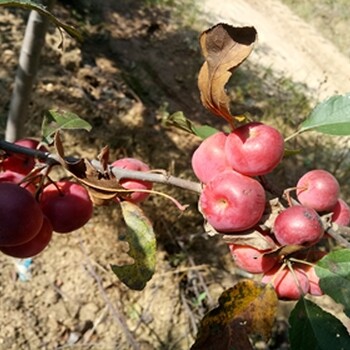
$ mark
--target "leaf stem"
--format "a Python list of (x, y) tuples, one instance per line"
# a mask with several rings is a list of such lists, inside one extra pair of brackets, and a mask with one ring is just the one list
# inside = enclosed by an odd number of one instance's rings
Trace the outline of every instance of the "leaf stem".
[(297, 131), (284, 139), (284, 142), (286, 142), (299, 135), (301, 132), (299, 129), (298, 131)]

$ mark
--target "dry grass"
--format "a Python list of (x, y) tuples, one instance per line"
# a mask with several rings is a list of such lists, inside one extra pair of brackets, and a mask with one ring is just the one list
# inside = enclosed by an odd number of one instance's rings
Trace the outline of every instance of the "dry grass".
[(311, 0), (307, 1), (301, 0), (281, 0), (285, 3), (297, 14), (302, 18), (316, 27), (324, 37), (333, 42), (342, 52), (348, 56), (350, 53), (350, 37), (348, 34), (348, 29), (350, 25), (350, 9), (348, 0), (337, 0), (333, 1), (325, 0)]

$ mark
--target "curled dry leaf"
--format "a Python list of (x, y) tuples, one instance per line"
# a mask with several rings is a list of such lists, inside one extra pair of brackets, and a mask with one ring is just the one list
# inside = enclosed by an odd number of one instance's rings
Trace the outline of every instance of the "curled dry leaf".
[(109, 172), (108, 171), (109, 161), (109, 146), (104, 146), (98, 156), (98, 161), (99, 159), (102, 168), (105, 173)]
[(89, 161), (84, 160), (85, 172), (76, 172), (74, 175), (71, 168), (71, 172), (77, 179), (77, 180), (85, 186), (89, 192), (90, 196), (92, 200), (95, 205), (105, 205), (118, 194), (119, 190), (123, 189), (116, 178), (113, 176), (111, 176), (107, 173), (101, 173), (91, 165)]
[(279, 213), (283, 211), (285, 208), (278, 197), (269, 200), (266, 204), (265, 211), (263, 216), (261, 220), (262, 223), (263, 221), (263, 225), (261, 225), (261, 229), (265, 230), (269, 230), (272, 229), (275, 220)]
[(257, 230), (253, 230), (246, 233), (238, 234), (226, 234), (222, 236), (223, 241), (229, 244), (232, 244), (248, 246), (253, 247), (260, 250), (273, 250), (277, 248), (277, 245), (273, 243), (273, 242), (266, 239), (263, 234), (262, 234)]
[(257, 37), (257, 33), (254, 27), (236, 27), (226, 24), (220, 23), (203, 32), (200, 37), (200, 44), (205, 61), (200, 70), (198, 78), (198, 85), (201, 95), (201, 99), (204, 106), (216, 115), (221, 117), (228, 121), (232, 126), (233, 120), (229, 107), (229, 98), (225, 91), (225, 86), (229, 79), (233, 70), (239, 66), (250, 54)]
[[(102, 172), (93, 167), (89, 161), (85, 159), (70, 159), (64, 156), (64, 149), (58, 132), (55, 135), (55, 148), (59, 161), (72, 176), (80, 183), (85, 186), (89, 193), (92, 200), (95, 205), (105, 205), (112, 199), (116, 197), (119, 192), (123, 188), (115, 177), (110, 174), (108, 170)], [(107, 165), (108, 163), (108, 148), (104, 147), (99, 155), (99, 159), (102, 165), (103, 169), (108, 169)]]
[(98, 206), (107, 204), (111, 199), (115, 198), (120, 190), (123, 189), (116, 178), (105, 173), (100, 172), (92, 166), (88, 160), (84, 159), (80, 159), (79, 161), (73, 162), (66, 161), (66, 169), (74, 176), (77, 181), (86, 187), (94, 204)]
[(295, 253), (299, 253), (306, 249), (306, 247), (301, 245), (289, 245), (285, 246), (282, 246), (278, 247), (271, 251), (264, 254), (264, 256), (275, 257), (276, 257), (280, 260), (282, 260), (295, 254)]

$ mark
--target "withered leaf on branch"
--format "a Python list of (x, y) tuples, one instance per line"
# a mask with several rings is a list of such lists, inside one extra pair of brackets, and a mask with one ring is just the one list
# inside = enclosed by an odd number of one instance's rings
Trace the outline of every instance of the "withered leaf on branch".
[[(101, 172), (91, 165), (89, 161), (85, 159), (69, 159), (64, 156), (64, 149), (58, 132), (55, 135), (55, 148), (60, 162), (70, 174), (74, 176), (76, 180), (86, 187), (95, 205), (104, 205), (117, 195), (123, 187), (120, 185), (118, 180), (107, 171)], [(104, 147), (99, 156), (103, 169), (107, 169), (108, 155), (108, 148)]]
[(112, 199), (115, 198), (119, 191), (123, 189), (116, 178), (105, 173), (101, 173), (91, 165), (89, 161), (82, 159), (81, 162), (74, 164), (68, 164), (67, 169), (76, 179), (86, 187), (95, 205), (103, 205)]
[(276, 248), (278, 246), (272, 242), (266, 239), (263, 234), (262, 234), (257, 230), (252, 230), (248, 232), (240, 234), (235, 233), (233, 234), (224, 234), (222, 237), (223, 241), (229, 244), (232, 244), (248, 246), (253, 247), (260, 250), (271, 250)]
[(220, 23), (203, 32), (200, 37), (200, 44), (205, 61), (200, 70), (198, 78), (198, 85), (201, 95), (201, 100), (204, 106), (214, 114), (223, 118), (233, 125), (233, 120), (229, 106), (229, 98), (225, 91), (225, 86), (229, 79), (234, 69), (238, 67), (250, 54), (257, 37), (257, 33), (254, 27), (235, 27), (224, 23)]
[(98, 156), (98, 161), (99, 159), (102, 168), (104, 172), (108, 172), (109, 158), (109, 148), (110, 147), (106, 146), (105, 147), (104, 146)]

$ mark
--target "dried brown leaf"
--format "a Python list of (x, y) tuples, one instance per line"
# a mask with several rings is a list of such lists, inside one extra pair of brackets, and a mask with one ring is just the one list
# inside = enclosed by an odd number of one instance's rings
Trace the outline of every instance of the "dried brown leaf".
[(59, 158), (58, 160), (59, 160), (62, 165), (66, 164), (65, 163), (64, 156), (65, 158), (64, 150), (60, 136), (60, 133), (58, 132), (56, 132), (54, 136), (54, 147)]
[(54, 143), (59, 162), (63, 165), (68, 172), (79, 182), (86, 187), (94, 204), (97, 205), (105, 205), (119, 194), (121, 196), (125, 197), (129, 194), (120, 194), (123, 189), (119, 182), (108, 170), (108, 165), (109, 151), (108, 147), (104, 147), (98, 156), (102, 167), (102, 172), (96, 169), (88, 160), (84, 159), (69, 158), (64, 156), (64, 148), (61, 141), (59, 133), (57, 132), (54, 139)]
[(254, 27), (236, 27), (226, 24), (220, 23), (203, 32), (200, 37), (200, 43), (205, 61), (200, 70), (198, 78), (198, 85), (201, 95), (201, 99), (204, 106), (216, 115), (222, 117), (231, 124), (234, 122), (229, 107), (229, 98), (225, 91), (225, 86), (229, 79), (234, 69), (238, 67), (250, 54), (257, 37), (257, 33)]
[(263, 251), (268, 250), (272, 250), (277, 248), (276, 244), (266, 239), (263, 234), (262, 234), (257, 230), (253, 230), (255, 231), (248, 232), (244, 234), (226, 234), (222, 236), (222, 238), (226, 243), (240, 245), (250, 246)]
[(273, 257), (277, 257), (281, 260), (296, 253), (298, 253), (304, 250), (305, 250), (305, 246), (299, 245), (288, 245), (284, 246), (281, 246), (271, 251), (264, 254), (266, 256)]
[(82, 159), (79, 163), (73, 164), (67, 164), (67, 168), (75, 178), (87, 188), (93, 201), (95, 205), (103, 205), (107, 203), (112, 199), (115, 198), (119, 191), (123, 189), (116, 178), (105, 173), (102, 173), (92, 166), (89, 161)]
[(102, 168), (104, 172), (106, 172), (108, 171), (109, 161), (109, 146), (104, 146), (98, 156), (98, 161), (99, 159)]

